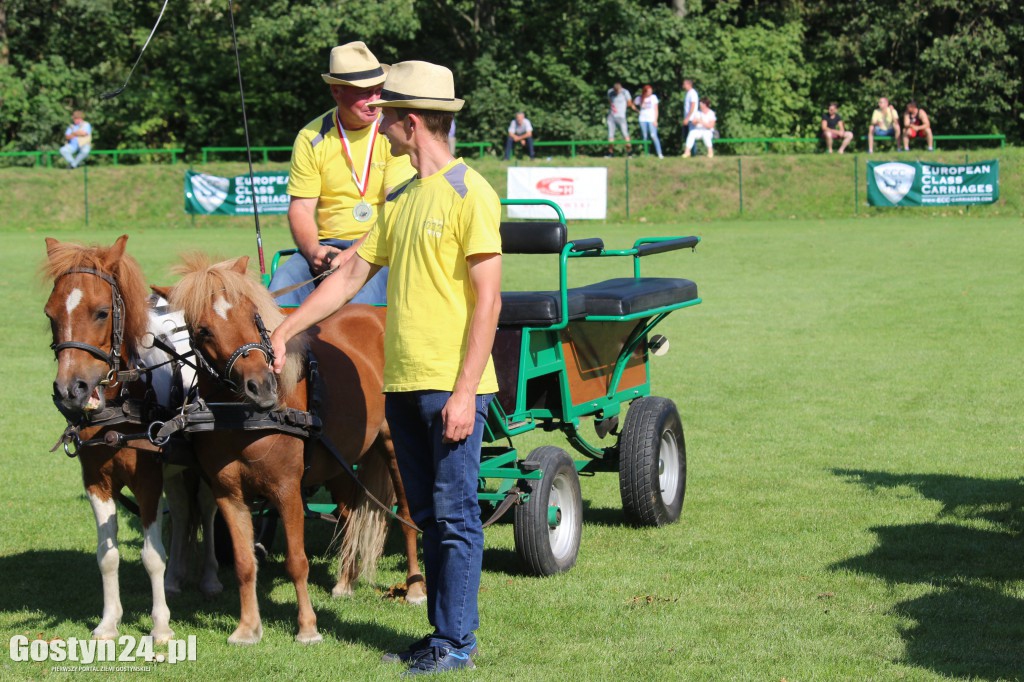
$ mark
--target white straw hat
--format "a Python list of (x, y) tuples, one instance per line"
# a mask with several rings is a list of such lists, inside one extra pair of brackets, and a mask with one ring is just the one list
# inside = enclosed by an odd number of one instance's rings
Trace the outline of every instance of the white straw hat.
[(356, 41), (332, 48), (330, 56), (330, 72), (322, 74), (323, 80), (329, 84), (337, 84), (358, 87), (368, 87), (383, 83), (389, 68), (379, 63), (377, 59), (362, 41)]
[(454, 80), (452, 72), (445, 67), (421, 61), (405, 61), (392, 66), (384, 83), (381, 98), (368, 104), (372, 107), (385, 107), (408, 108), (448, 112), (457, 112), (463, 108), (464, 100), (454, 97)]

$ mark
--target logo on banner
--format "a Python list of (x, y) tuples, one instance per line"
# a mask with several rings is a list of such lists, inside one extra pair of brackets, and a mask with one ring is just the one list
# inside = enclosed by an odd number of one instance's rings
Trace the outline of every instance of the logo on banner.
[(574, 194), (574, 182), (573, 178), (561, 177), (552, 177), (542, 179), (536, 183), (536, 188), (540, 193), (552, 196), (566, 196)]
[(194, 197), (206, 212), (212, 213), (223, 204), (227, 197), (231, 179), (204, 174), (197, 174), (192, 177), (191, 181)]
[(908, 164), (896, 162), (889, 162), (874, 167), (875, 180), (877, 188), (891, 203), (897, 204), (907, 195), (911, 188), (916, 174), (916, 168)]

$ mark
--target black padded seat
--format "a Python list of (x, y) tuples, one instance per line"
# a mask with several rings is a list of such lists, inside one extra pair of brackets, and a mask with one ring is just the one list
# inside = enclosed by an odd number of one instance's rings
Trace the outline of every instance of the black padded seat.
[[(502, 291), (502, 306), (499, 319), (499, 327), (520, 326), (545, 327), (558, 323), (562, 320), (560, 295), (559, 291)], [(573, 290), (569, 290), (567, 298), (569, 319), (579, 319), (585, 315), (584, 296)]]
[(617, 278), (569, 290), (570, 294), (575, 293), (584, 295), (586, 315), (622, 316), (693, 300), (698, 297), (697, 286), (694, 282), (685, 279), (644, 277), (639, 279), (631, 278)]

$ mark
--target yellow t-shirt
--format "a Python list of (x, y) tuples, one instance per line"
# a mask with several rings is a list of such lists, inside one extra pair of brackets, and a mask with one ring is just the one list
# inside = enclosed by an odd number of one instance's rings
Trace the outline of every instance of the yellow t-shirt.
[[(414, 178), (388, 195), (383, 211), (358, 252), (367, 262), (391, 267), (387, 287), (388, 310), (385, 337), (384, 392), (404, 392), (420, 390), (453, 391), (467, 348), (470, 323), (476, 297), (469, 278), (468, 255), (501, 252), (499, 197), (483, 178), (459, 158), (425, 179)], [(489, 357), (478, 388), (480, 395), (498, 391), (493, 362)]]
[(891, 105), (885, 113), (879, 109), (875, 109), (872, 115), (871, 124), (874, 126), (878, 126), (884, 130), (888, 130), (893, 128), (893, 125), (897, 118), (897, 115)]
[[(293, 148), (288, 188), (288, 195), (301, 198), (318, 198), (316, 217), (319, 238), (357, 239), (367, 232), (384, 200), (387, 190), (396, 187), (414, 174), (407, 156), (396, 157), (391, 154), (390, 144), (384, 136), (378, 133), (374, 144), (365, 199), (374, 209), (374, 215), (367, 223), (355, 220), (352, 209), (362, 201), (346, 157), (336, 123), (336, 108), (309, 123), (298, 133)], [(357, 175), (362, 181), (366, 157), (374, 128), (372, 124), (359, 130), (346, 130)]]

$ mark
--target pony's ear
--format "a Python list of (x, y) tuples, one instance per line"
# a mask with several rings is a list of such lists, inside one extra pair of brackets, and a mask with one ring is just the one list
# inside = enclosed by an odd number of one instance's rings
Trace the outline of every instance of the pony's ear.
[(52, 256), (54, 250), (59, 246), (60, 242), (55, 239), (50, 237), (46, 237), (45, 240), (47, 252), (48, 257)]
[(249, 260), (249, 256), (240, 256), (230, 267), (230, 269), (240, 274), (246, 274), (248, 266)]
[(168, 301), (170, 301), (174, 286), (164, 286), (150, 285), (151, 290), (159, 296)]
[(106, 253), (104, 257), (104, 262), (107, 268), (114, 272), (118, 262), (123, 258), (128, 235), (124, 234), (119, 237)]

